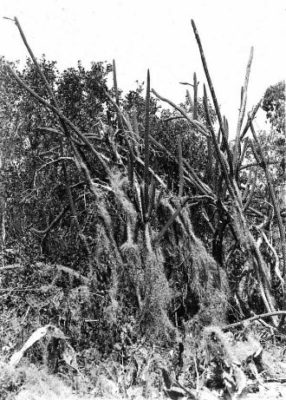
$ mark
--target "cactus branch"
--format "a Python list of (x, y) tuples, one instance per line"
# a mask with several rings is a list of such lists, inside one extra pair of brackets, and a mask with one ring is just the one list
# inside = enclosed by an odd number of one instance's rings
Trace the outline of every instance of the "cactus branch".
[(243, 121), (245, 113), (247, 98), (247, 91), (250, 73), (252, 61), (253, 59), (253, 47), (251, 47), (251, 49), (249, 59), (247, 66), (245, 80), (242, 90), (241, 102), (240, 107), (236, 133), (235, 144), (233, 159), (233, 163), (234, 167), (236, 173), (238, 169), (240, 153), (240, 143), (241, 139), (240, 134)]
[(219, 106), (215, 92), (214, 88), (209, 72), (206, 60), (201, 42), (194, 20), (191, 20), (191, 23), (195, 36), (199, 49), (202, 62), (204, 70), (207, 80), (208, 84), (211, 94), (215, 109), (222, 135), (225, 147), (226, 147), (227, 156), (231, 174), (233, 170), (232, 162), (232, 158), (229, 147), (227, 139)]

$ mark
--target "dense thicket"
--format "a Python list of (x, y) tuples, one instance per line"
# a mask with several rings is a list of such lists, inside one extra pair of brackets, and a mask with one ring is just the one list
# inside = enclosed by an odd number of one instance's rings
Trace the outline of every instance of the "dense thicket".
[[(3, 293), (0, 309), (2, 347), (45, 324), (51, 323), (61, 328), (81, 355), (92, 348), (102, 357), (111, 356), (125, 362), (130, 358), (130, 349), (143, 338), (164, 346), (180, 342), (186, 332), (197, 337), (205, 326), (213, 325), (222, 326), (229, 322), (267, 311), (273, 313), (285, 305), (285, 277), (286, 267), (285, 234), (285, 128), (282, 116), (285, 82), (267, 89), (263, 104), (271, 124), (270, 133), (256, 133), (252, 122), (259, 105), (248, 116), (244, 124), (247, 84), (251, 61), (248, 66), (246, 83), (242, 91), (240, 114), (235, 140), (229, 140), (227, 120), (221, 116), (206, 65), (207, 78), (214, 106), (209, 102), (206, 89), (199, 88), (194, 74), (192, 93), (187, 91), (185, 102), (171, 110), (162, 108), (162, 101), (173, 104), (150, 88), (149, 72), (145, 85), (125, 95), (118, 89), (115, 64), (95, 63), (88, 70), (81, 65), (59, 72), (55, 64), (43, 58), (37, 63), (28, 61), (22, 70), (2, 59), (0, 67), (1, 79), (0, 115), (1, 137), (1, 281)], [(114, 84), (110, 90), (107, 85), (107, 77), (112, 71)], [(57, 357), (53, 357), (52, 370), (58, 370)], [(279, 321), (273, 316), (269, 320), (277, 329)]]

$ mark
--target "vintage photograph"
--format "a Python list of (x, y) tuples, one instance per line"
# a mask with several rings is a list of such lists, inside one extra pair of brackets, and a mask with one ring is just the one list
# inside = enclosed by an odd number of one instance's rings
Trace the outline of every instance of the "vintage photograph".
[(286, 0), (152, 0), (0, 0), (0, 400), (239, 400), (277, 400), (286, 398), (286, 145), (285, 140)]

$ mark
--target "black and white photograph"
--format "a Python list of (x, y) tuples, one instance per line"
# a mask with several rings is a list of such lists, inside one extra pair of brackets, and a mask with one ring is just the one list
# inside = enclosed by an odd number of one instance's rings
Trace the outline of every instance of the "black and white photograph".
[(286, 0), (280, 0), (45, 0), (0, 0), (0, 400), (278, 400), (286, 398), (286, 133), (285, 129), (286, 65)]

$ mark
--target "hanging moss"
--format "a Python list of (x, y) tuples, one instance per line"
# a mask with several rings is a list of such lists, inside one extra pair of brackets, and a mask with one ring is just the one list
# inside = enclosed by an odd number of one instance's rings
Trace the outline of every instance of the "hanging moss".
[(145, 279), (145, 292), (144, 305), (140, 320), (141, 329), (146, 333), (158, 339), (170, 339), (175, 333), (175, 329), (168, 316), (168, 310), (172, 296), (172, 293), (165, 275), (164, 268), (164, 259), (160, 249), (153, 249), (151, 246), (148, 228), (146, 228), (146, 233), (145, 238), (147, 242), (144, 253)]

